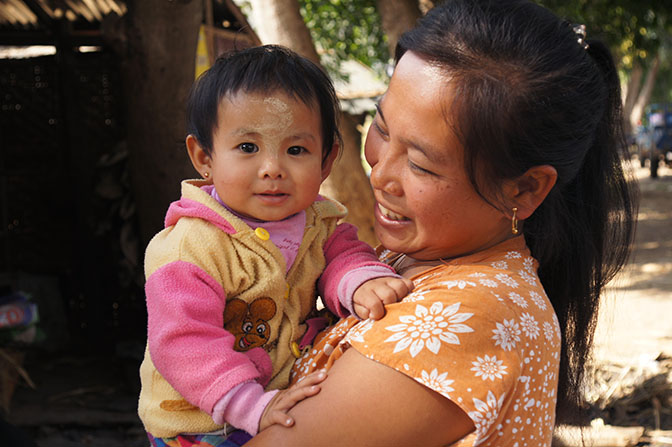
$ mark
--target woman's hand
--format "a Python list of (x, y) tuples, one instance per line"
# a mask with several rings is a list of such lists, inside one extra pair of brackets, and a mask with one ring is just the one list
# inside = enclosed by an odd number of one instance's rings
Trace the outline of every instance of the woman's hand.
[(364, 319), (370, 318), (376, 320), (382, 318), (385, 314), (385, 310), (384, 305), (398, 302), (406, 296), (413, 288), (413, 283), (409, 279), (392, 277), (378, 277), (365, 282), (356, 289), (353, 295), (353, 305), (355, 312), (359, 318)]
[(286, 427), (290, 427), (294, 424), (294, 420), (287, 412), (299, 402), (320, 392), (319, 384), (325, 380), (327, 376), (326, 371), (322, 370), (313, 373), (307, 376), (302, 380), (296, 384), (284, 390), (279, 391), (271, 400), (264, 410), (259, 423), (259, 431), (263, 430), (269, 426), (274, 424), (278, 424)]

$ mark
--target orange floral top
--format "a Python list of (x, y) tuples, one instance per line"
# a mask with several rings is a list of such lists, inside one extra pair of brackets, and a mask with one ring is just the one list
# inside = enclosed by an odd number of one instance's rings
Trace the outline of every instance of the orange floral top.
[(292, 384), (319, 368), (329, 368), (350, 346), (371, 359), (393, 368), (453, 401), (471, 418), (477, 429), (451, 446), (457, 447), (480, 446), (550, 447), (553, 433), (561, 338), (558, 320), (537, 276), (537, 261), (531, 257), (522, 235), (484, 251), (446, 262), (412, 277), (415, 285), (413, 292), (400, 302), (386, 307), (386, 315), (378, 321), (368, 320), (361, 321), (351, 316), (342, 320), (319, 335), (313, 344), (295, 364), (291, 373)]

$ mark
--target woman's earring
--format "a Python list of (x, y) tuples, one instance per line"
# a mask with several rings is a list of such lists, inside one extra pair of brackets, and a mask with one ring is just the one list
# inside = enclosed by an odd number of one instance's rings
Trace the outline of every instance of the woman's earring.
[(207, 179), (208, 178), (210, 174), (208, 172), (204, 172), (206, 173), (203, 173), (203, 177)]
[(512, 208), (513, 214), (513, 215), (511, 219), (512, 225), (511, 231), (513, 235), (517, 235), (519, 233), (518, 224), (517, 213), (518, 209), (519, 208), (516, 207)]

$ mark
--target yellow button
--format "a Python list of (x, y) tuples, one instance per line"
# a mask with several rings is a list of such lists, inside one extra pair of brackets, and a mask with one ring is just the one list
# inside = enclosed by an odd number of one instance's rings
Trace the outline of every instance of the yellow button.
[(299, 348), (299, 345), (295, 342), (294, 341), (291, 345), (291, 349), (292, 353), (297, 359), (301, 357), (301, 352)]
[(289, 283), (286, 283), (286, 290), (284, 296), (285, 299), (288, 299), (290, 295), (290, 287)]
[(271, 237), (270, 236), (267, 230), (261, 227), (259, 227), (255, 229), (255, 233), (257, 237), (258, 237), (262, 240), (267, 240)]

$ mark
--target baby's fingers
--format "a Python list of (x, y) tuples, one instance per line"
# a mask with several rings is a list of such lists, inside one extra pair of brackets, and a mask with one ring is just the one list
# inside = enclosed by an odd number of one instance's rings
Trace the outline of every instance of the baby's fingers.
[(264, 424), (263, 428), (260, 424), (260, 431), (264, 428), (271, 425), (276, 424), (281, 425), (286, 427), (290, 427), (294, 425), (294, 421), (292, 417), (288, 415), (285, 411), (274, 409), (276, 410), (271, 410), (266, 414), (264, 416)]
[(385, 304), (389, 304), (397, 302), (404, 298), (414, 287), (413, 282), (406, 278), (391, 278), (386, 282), (387, 288), (387, 292), (382, 296), (379, 292), (379, 295)]

